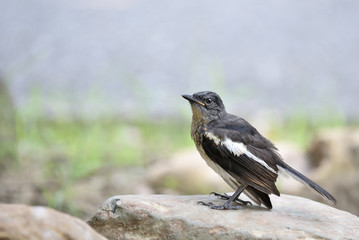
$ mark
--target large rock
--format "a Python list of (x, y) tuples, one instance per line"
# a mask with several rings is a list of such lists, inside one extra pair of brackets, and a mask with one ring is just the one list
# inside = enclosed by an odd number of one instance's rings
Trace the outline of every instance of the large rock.
[[(308, 151), (308, 157), (312, 166), (321, 168), (317, 172), (325, 176), (330, 176), (334, 174), (351, 173), (356, 173), (359, 168), (359, 128), (337, 128), (335, 129), (325, 129), (318, 132), (315, 136)], [(326, 162), (326, 165), (321, 163)]]
[(224, 202), (215, 197), (206, 195), (180, 196), (168, 195), (126, 195), (109, 198), (88, 222), (95, 230), (110, 239), (235, 239), (338, 239), (359, 239), (359, 218), (354, 215), (308, 199), (286, 195), (280, 197), (272, 196), (273, 209), (269, 210), (255, 206), (250, 206), (237, 210), (213, 210), (205, 206), (197, 205), (197, 201), (211, 201), (218, 204)]
[[(359, 215), (359, 173), (359, 128), (337, 128), (335, 129), (325, 129), (318, 132), (311, 143), (311, 147), (308, 151), (308, 157), (312, 166), (315, 167), (312, 171), (313, 180), (317, 181), (320, 185), (326, 189), (336, 197), (338, 203), (337, 207), (343, 210)], [(306, 192), (299, 193), (307, 197), (310, 195)]]
[(63, 213), (44, 207), (30, 207), (25, 205), (13, 204), (0, 204), (0, 239), (22, 240), (26, 239), (27, 240), (105, 240), (105, 238), (97, 233), (89, 226), (81, 220)]

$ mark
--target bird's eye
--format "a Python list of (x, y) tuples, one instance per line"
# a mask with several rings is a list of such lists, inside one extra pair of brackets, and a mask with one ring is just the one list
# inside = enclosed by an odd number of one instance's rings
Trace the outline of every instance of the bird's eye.
[(205, 100), (206, 104), (211, 104), (212, 103), (212, 99), (210, 98), (208, 98)]

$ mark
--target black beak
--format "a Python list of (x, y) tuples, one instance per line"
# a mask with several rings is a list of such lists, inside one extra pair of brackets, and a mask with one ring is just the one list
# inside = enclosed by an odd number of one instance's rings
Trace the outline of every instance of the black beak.
[(202, 102), (196, 99), (195, 99), (190, 95), (183, 95), (181, 96), (190, 102), (190, 103), (194, 103), (199, 104), (203, 106), (204, 106), (206, 105)]

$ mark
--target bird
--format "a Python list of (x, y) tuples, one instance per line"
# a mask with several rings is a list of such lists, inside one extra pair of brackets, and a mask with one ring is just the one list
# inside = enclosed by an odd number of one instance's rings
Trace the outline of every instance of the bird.
[[(216, 205), (210, 202), (205, 202), (201, 201), (197, 203), (219, 210), (243, 208), (241, 205), (252, 205), (252, 202), (241, 200), (239, 197), (242, 192), (260, 207), (263, 204), (267, 209), (272, 209), (272, 204), (269, 195), (272, 194), (279, 196), (281, 195), (275, 184), (279, 173), (292, 177), (312, 189), (331, 204), (333, 205), (337, 202), (333, 196), (317, 184), (284, 162), (284, 161), (275, 145), (261, 134), (257, 129), (244, 119), (240, 117), (227, 112), (221, 98), (217, 93), (209, 91), (202, 91), (189, 95), (182, 95), (182, 97), (189, 101), (192, 111), (191, 136), (200, 155), (213, 170), (222, 177), (225, 182), (235, 191), (232, 196), (213, 192), (213, 194), (223, 199), (228, 200), (222, 205)], [(241, 203), (232, 205), (233, 202)]]

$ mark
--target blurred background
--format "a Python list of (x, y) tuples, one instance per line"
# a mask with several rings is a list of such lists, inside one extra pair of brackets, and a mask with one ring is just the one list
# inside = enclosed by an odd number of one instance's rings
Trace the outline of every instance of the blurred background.
[[(346, 0), (262, 1), (206, 1), (80, 0), (44, 1), (0, 0), (0, 202), (49, 206), (85, 219), (92, 215), (107, 198), (115, 195), (164, 193), (173, 194), (207, 194), (212, 191), (231, 191), (200, 157), (190, 138), (191, 109), (181, 95), (210, 89), (220, 94), (229, 112), (242, 116), (276, 144), (285, 160), (323, 186), (338, 199), (337, 207), (359, 216), (359, 78), (359, 2)], [(278, 186), (282, 192), (299, 195), (320, 201), (315, 195), (294, 181), (280, 177)]]

